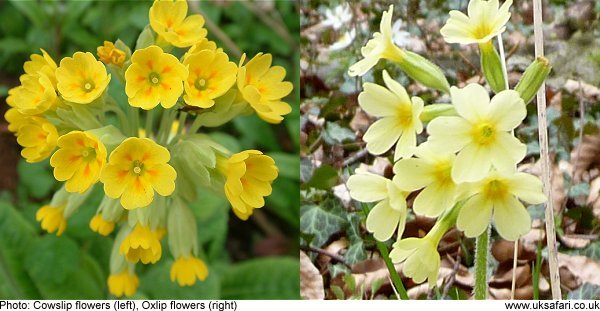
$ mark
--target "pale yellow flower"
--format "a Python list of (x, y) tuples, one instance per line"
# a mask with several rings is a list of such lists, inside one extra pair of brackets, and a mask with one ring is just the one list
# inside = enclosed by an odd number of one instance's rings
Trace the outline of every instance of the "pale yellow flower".
[(525, 104), (516, 91), (512, 90), (506, 90), (497, 94), (490, 100), (489, 96), (484, 87), (478, 84), (468, 84), (463, 90), (452, 86), (451, 91), (452, 102), (459, 116), (452, 116), (438, 117), (429, 123), (427, 130), (430, 135), (429, 140), (432, 148), (438, 152), (459, 152), (452, 168), (452, 178), (456, 183), (477, 181), (485, 177), (492, 167), (505, 171), (513, 169), (517, 163), (523, 159), (526, 153), (526, 146), (510, 133), (518, 126), (526, 116)]
[(424, 104), (423, 100), (418, 97), (414, 97), (410, 98), (403, 86), (391, 78), (388, 73), (384, 70), (383, 78), (387, 88), (373, 83), (365, 83), (364, 90), (358, 97), (359, 105), (368, 113), (374, 116), (382, 118), (371, 125), (363, 136), (363, 140), (367, 143), (367, 149), (371, 154), (378, 155), (383, 154), (396, 144), (394, 159), (395, 160), (412, 156), (417, 143), (416, 138), (417, 134), (421, 133), (423, 129), (422, 123), (419, 117), (423, 110)]
[(496, 229), (502, 238), (513, 241), (529, 231), (531, 226), (530, 215), (519, 199), (530, 204), (541, 204), (547, 200), (542, 190), (542, 183), (537, 177), (525, 173), (515, 172), (514, 170), (506, 172), (491, 171), (486, 178), (472, 185), (474, 195), (465, 202), (458, 216), (457, 223), (457, 228), (463, 231), (467, 237), (477, 237), (485, 231), (492, 219)]
[(367, 42), (366, 46), (362, 47), (361, 53), (364, 58), (353, 65), (349, 68), (348, 73), (351, 76), (362, 76), (373, 67), (375, 66), (380, 59), (384, 59), (397, 60), (401, 53), (398, 52), (399, 48), (393, 43), (392, 34), (392, 23), (393, 5), (390, 5), (389, 10), (383, 13), (380, 24), (380, 32), (375, 32), (372, 39)]
[(350, 196), (357, 201), (367, 203), (378, 202), (369, 213), (366, 222), (367, 230), (372, 233), (375, 238), (380, 241), (388, 241), (397, 230), (399, 236), (401, 236), (404, 230), (407, 215), (406, 194), (396, 186), (396, 180), (392, 181), (378, 175), (364, 172), (361, 172), (354, 175), (350, 176), (346, 184), (350, 192)]
[(390, 253), (391, 260), (395, 263), (405, 262), (402, 269), (404, 275), (413, 279), (414, 283), (421, 283), (428, 279), (430, 289), (436, 285), (441, 261), (437, 248), (438, 242), (429, 235), (423, 238), (408, 238), (397, 241), (393, 246), (393, 249)]
[(413, 204), (413, 209), (416, 214), (431, 217), (436, 217), (453, 206), (459, 200), (459, 196), (462, 188), (453, 181), (451, 177), (451, 172), (455, 157), (454, 153), (434, 152), (427, 142), (418, 147), (415, 152), (417, 158), (402, 159), (395, 164), (393, 169), (396, 176), (398, 176), (397, 183), (400, 188), (407, 191), (415, 191), (424, 188), (417, 196)]
[(512, 0), (506, 0), (500, 8), (498, 0), (470, 0), (468, 7), (468, 16), (461, 12), (456, 10), (449, 11), (450, 17), (440, 31), (446, 42), (451, 43), (469, 44), (474, 43), (485, 43), (504, 31), (506, 27), (505, 24), (509, 21), (511, 14), (508, 10), (512, 4)]

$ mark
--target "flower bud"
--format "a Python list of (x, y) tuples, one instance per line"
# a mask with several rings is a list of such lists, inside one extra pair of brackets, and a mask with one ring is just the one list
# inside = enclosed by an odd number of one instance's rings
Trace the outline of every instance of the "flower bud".
[(446, 93), (449, 93), (449, 84), (441, 69), (439, 67), (420, 55), (409, 51), (403, 51), (402, 56), (397, 61), (397, 63), (402, 70), (410, 77), (420, 83), (428, 87), (439, 90)]
[(420, 120), (423, 122), (428, 122), (438, 117), (443, 116), (456, 116), (457, 114), (455, 109), (452, 104), (433, 104), (429, 105), (426, 105), (420, 115)]
[(502, 63), (499, 55), (491, 40), (479, 45), (481, 57), (481, 68), (487, 82), (495, 93), (498, 93), (506, 89), (506, 81), (504, 75), (504, 71), (502, 67)]
[(548, 59), (540, 56), (535, 59), (527, 68), (523, 74), (515, 89), (526, 104), (528, 104), (533, 98), (544, 81), (551, 71), (552, 67), (549, 63)]

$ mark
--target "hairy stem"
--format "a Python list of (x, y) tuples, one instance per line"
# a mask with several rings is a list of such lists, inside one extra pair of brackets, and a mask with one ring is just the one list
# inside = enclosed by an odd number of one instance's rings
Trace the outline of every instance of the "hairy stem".
[(487, 296), (488, 287), (487, 280), (487, 265), (488, 261), (489, 247), (490, 227), (488, 227), (481, 235), (477, 237), (476, 242), (475, 267), (475, 277), (474, 298), (477, 300), (485, 300)]

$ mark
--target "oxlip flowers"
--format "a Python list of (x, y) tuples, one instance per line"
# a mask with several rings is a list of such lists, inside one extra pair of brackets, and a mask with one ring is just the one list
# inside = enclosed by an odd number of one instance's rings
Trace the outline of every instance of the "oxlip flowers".
[(467, 237), (475, 237), (482, 233), (487, 227), (492, 218), (497, 231), (504, 239), (513, 241), (529, 231), (531, 226), (531, 220), (528, 212), (518, 199), (531, 204), (540, 204), (546, 201), (546, 197), (543, 193), (541, 181), (537, 177), (524, 173), (518, 173), (513, 171), (506, 172), (491, 171), (487, 177), (473, 185), (473, 190), (475, 194), (466, 201), (458, 216), (457, 227), (465, 232)]
[(424, 103), (419, 97), (414, 97), (410, 98), (402, 85), (392, 79), (386, 71), (383, 71), (383, 78), (387, 88), (371, 83), (365, 83), (363, 92), (359, 95), (358, 100), (361, 107), (368, 113), (374, 116), (381, 118), (370, 126), (363, 138), (367, 143), (367, 148), (370, 153), (377, 155), (381, 154), (387, 151), (396, 143), (396, 147), (394, 157), (394, 161), (402, 157), (409, 157), (413, 155), (413, 150), (416, 146), (416, 135), (422, 132), (423, 126), (419, 117), (423, 109)]
[(512, 4), (513, 0), (507, 0), (499, 7), (499, 0), (471, 0), (468, 5), (468, 16), (461, 12), (456, 10), (449, 11), (450, 17), (440, 31), (446, 42), (451, 43), (469, 44), (474, 43), (485, 43), (504, 31), (506, 27), (505, 24), (509, 21), (511, 14), (508, 10)]
[(374, 174), (364, 172), (352, 176), (348, 179), (347, 186), (350, 192), (351, 197), (357, 201), (369, 203), (372, 202), (378, 202), (369, 213), (366, 222), (367, 230), (373, 233), (376, 240), (383, 241), (389, 240), (396, 231), (400, 237), (404, 230), (407, 215), (406, 194), (397, 187), (395, 182)]
[(104, 191), (109, 198), (120, 198), (121, 205), (126, 209), (131, 209), (148, 206), (153, 200), (155, 191), (164, 197), (173, 193), (175, 186), (176, 171), (168, 163), (170, 155), (167, 149), (146, 138), (136, 138), (132, 137), (127, 139), (110, 154), (108, 163), (102, 172), (100, 178), (104, 185)]
[(452, 177), (455, 182), (471, 182), (479, 180), (485, 176), (492, 166), (500, 170), (510, 170), (520, 161), (524, 158), (527, 147), (511, 134), (512, 130), (518, 126), (526, 116), (526, 111), (524, 103), (517, 92), (512, 90), (503, 91), (495, 96), (490, 100), (487, 92), (480, 84), (470, 84), (462, 89), (452, 87), (451, 91), (453, 104), (459, 116), (448, 116), (436, 118), (428, 124), (427, 130), (430, 135), (429, 141), (433, 149), (442, 152), (458, 152), (456, 159), (452, 168)]

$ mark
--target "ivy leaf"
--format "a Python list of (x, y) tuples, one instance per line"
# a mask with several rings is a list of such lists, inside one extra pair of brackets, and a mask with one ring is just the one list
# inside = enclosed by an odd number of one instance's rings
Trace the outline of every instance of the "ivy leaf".
[(303, 233), (314, 235), (314, 239), (310, 242), (314, 246), (319, 247), (326, 243), (331, 235), (341, 230), (345, 222), (345, 220), (341, 217), (323, 209), (317, 205), (305, 205), (301, 207), (300, 228)]

